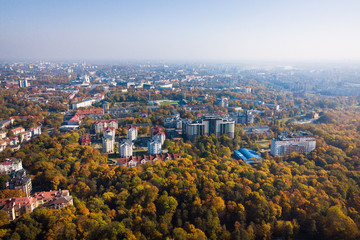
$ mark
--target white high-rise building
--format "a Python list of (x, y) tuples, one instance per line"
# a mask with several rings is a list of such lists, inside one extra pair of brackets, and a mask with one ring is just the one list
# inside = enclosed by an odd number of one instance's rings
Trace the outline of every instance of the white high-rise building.
[(131, 157), (133, 154), (133, 149), (134, 145), (131, 141), (127, 140), (128, 141), (123, 141), (123, 142), (119, 144), (119, 151), (120, 157), (125, 158)]
[(151, 155), (157, 154), (161, 154), (161, 150), (162, 146), (161, 141), (158, 139), (153, 139), (148, 142), (148, 153)]
[(131, 141), (137, 140), (136, 139), (138, 135), (138, 132), (137, 127), (133, 126), (129, 127), (127, 129), (127, 139)]
[(105, 135), (102, 139), (103, 147), (103, 151), (106, 153), (114, 153), (114, 147), (115, 141), (111, 138), (105, 137)]
[(115, 136), (115, 129), (110, 127), (105, 131), (104, 131), (102, 140), (103, 146), (103, 151), (107, 153), (112, 153), (114, 152)]

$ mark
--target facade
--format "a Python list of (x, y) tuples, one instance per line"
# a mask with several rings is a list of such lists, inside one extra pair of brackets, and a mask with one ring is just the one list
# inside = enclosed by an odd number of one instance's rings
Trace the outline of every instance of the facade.
[(308, 154), (316, 148), (316, 140), (310, 134), (302, 132), (303, 133), (297, 134), (288, 134), (279, 136), (277, 139), (272, 139), (271, 144), (271, 154), (274, 156), (278, 155), (281, 156), (287, 156), (294, 152), (306, 154)]
[(157, 139), (153, 139), (148, 142), (148, 153), (151, 155), (157, 154), (161, 154), (162, 144), (161, 145), (161, 140)]
[(138, 135), (138, 131), (136, 126), (131, 126), (127, 128), (127, 139), (131, 141), (137, 140), (136, 139)]
[(217, 137), (218, 137), (224, 134), (228, 135), (230, 138), (234, 138), (235, 123), (236, 122), (231, 119), (225, 118), (218, 115), (207, 115), (202, 117), (202, 118), (192, 122), (190, 121), (185, 121), (184, 123), (183, 130), (184, 134), (186, 134), (188, 138), (192, 139), (197, 136), (205, 135), (209, 135), (213, 134)]
[(133, 149), (134, 145), (131, 141), (127, 140), (119, 144), (119, 151), (120, 157), (124, 158), (128, 158), (132, 156), (133, 154)]
[(21, 160), (13, 158), (8, 158), (4, 160), (6, 161), (0, 162), (0, 175), (2, 174), (6, 174), (8, 175), (12, 173), (14, 171), (18, 171), (23, 169), (22, 162)]

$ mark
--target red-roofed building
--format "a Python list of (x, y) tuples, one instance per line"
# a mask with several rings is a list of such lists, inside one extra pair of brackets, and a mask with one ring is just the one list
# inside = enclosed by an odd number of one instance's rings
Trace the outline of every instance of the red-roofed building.
[(37, 200), (31, 197), (19, 197), (15, 198), (12, 198), (0, 199), (0, 209), (8, 213), (10, 222), (16, 218), (26, 213), (31, 213), (37, 206), (36, 201)]
[(152, 140), (157, 140), (161, 142), (161, 144), (165, 144), (164, 143), (166, 136), (164, 130), (159, 126), (155, 126), (151, 128), (151, 136)]
[(158, 154), (152, 155), (134, 156), (132, 156), (128, 158), (121, 158), (117, 159), (117, 165), (125, 166), (130, 167), (134, 167), (140, 164), (145, 164), (148, 162), (154, 162), (159, 160), (163, 161), (167, 160), (171, 160), (180, 159), (182, 155), (178, 154), (174, 154), (164, 153), (166, 154), (156, 155)]
[(95, 121), (93, 122), (95, 126), (95, 132), (98, 133), (104, 132), (106, 129), (111, 127), (112, 128), (117, 129), (118, 127), (118, 121), (115, 119), (111, 119), (109, 120), (103, 120)]
[(12, 131), (14, 135), (19, 135), (21, 133), (25, 132), (25, 129), (22, 127), (18, 127), (11, 130)]
[(95, 108), (93, 109), (83, 109), (77, 110), (76, 115), (104, 115), (104, 109), (100, 108)]
[(91, 146), (91, 138), (90, 134), (86, 134), (82, 136), (81, 141), (81, 145), (86, 146)]
[(39, 192), (35, 194), (31, 197), (24, 197), (12, 198), (0, 199), (0, 209), (6, 211), (9, 215), (10, 222), (15, 219), (15, 218), (24, 214), (33, 212), (34, 209), (40, 207), (46, 207), (56, 209), (60, 209), (68, 206), (73, 205), (73, 199), (68, 190), (58, 190), (60, 191)]

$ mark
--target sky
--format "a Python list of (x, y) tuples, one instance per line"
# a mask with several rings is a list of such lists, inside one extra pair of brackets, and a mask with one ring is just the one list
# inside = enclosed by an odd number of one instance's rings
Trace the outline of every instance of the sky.
[(183, 61), (360, 61), (360, 1), (356, 0), (205, 0), (105, 0), (98, 1), (67, 0), (0, 0), (0, 60), (160, 60)]

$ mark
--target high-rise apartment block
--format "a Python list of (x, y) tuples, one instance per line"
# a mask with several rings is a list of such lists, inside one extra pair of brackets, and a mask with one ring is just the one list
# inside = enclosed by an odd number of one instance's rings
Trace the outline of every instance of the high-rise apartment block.
[(185, 121), (183, 128), (184, 133), (186, 134), (188, 138), (192, 139), (197, 136), (204, 135), (209, 135), (214, 134), (217, 138), (224, 134), (231, 138), (234, 138), (235, 121), (229, 118), (222, 117), (218, 115), (206, 115), (201, 118), (195, 121)]

